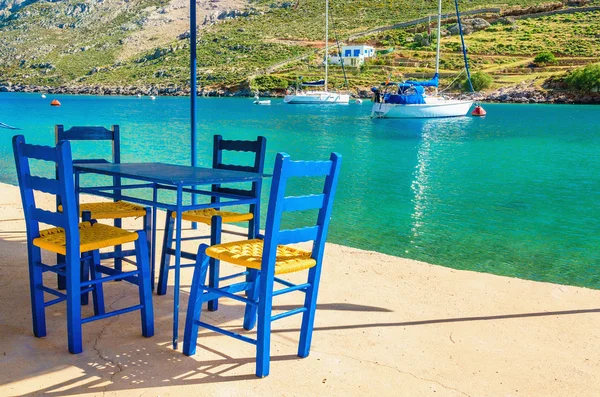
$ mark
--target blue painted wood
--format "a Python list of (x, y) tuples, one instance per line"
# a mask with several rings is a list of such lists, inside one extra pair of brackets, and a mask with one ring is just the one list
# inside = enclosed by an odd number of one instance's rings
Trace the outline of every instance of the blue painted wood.
[(199, 287), (206, 284), (205, 282), (210, 258), (205, 255), (207, 244), (201, 244), (198, 249), (196, 266), (193, 275), (192, 282), (192, 286), (189, 297), (185, 323), (183, 353), (188, 356), (195, 354), (198, 335), (198, 323), (201, 318), (201, 311), (204, 291)]
[(182, 249), (181, 244), (182, 220), (182, 185), (178, 183), (177, 198), (176, 218), (175, 241), (176, 250), (175, 257), (175, 273), (174, 292), (173, 315), (173, 334), (172, 341), (173, 349), (177, 350), (178, 342), (179, 302), (180, 282), (180, 275), (181, 253)]
[[(232, 296), (227, 287), (213, 288), (205, 283), (206, 273), (209, 263), (204, 245), (199, 249), (191, 290), (194, 298), (190, 299), (184, 339), (189, 342), (183, 352), (188, 355), (194, 354), (199, 326), (251, 343), (251, 339), (197, 320), (201, 314), (202, 302), (211, 299), (216, 295), (243, 301), (247, 299), (244, 321), (244, 329), (251, 329), (257, 322), (256, 357), (256, 376), (261, 377), (268, 376), (270, 368), (270, 351), (271, 323), (276, 320), (297, 314), (303, 314), (298, 355), (305, 358), (309, 353), (316, 308), (316, 302), (325, 243), (340, 169), (341, 156), (333, 152), (328, 162), (305, 162), (291, 161), (287, 154), (279, 153), (276, 158), (270, 195), (264, 239), (261, 268), (249, 270), (247, 280), (248, 297)], [(275, 277), (275, 266), (278, 245), (293, 242), (308, 240), (314, 241), (311, 255), (317, 264), (308, 271), (308, 279), (306, 283), (296, 285), (288, 281)], [(325, 176), (322, 194), (290, 198), (285, 196), (288, 178), (299, 176)], [(316, 225), (297, 229), (281, 229), (281, 220), (284, 212), (302, 210), (307, 209), (319, 209)], [(296, 291), (305, 292), (306, 296), (303, 306), (272, 316), (272, 300), (274, 296)], [(274, 292), (274, 281), (288, 287)]]
[(65, 130), (63, 125), (55, 125), (55, 133), (56, 141), (67, 140), (114, 140), (114, 130), (109, 130), (104, 127), (98, 126), (74, 126), (67, 130)]
[[(219, 216), (213, 216), (211, 220), (211, 231), (210, 242), (211, 246), (216, 245), (221, 243), (222, 222), (222, 218)], [(209, 287), (214, 288), (218, 288), (219, 284), (219, 273), (220, 261), (212, 257), (209, 262)], [(218, 311), (218, 301), (219, 300), (216, 299), (208, 301), (208, 311)]]
[(116, 316), (143, 309), (143, 305), (139, 305), (131, 306), (126, 308), (120, 309), (115, 310), (108, 313), (105, 313), (100, 315), (96, 315), (82, 319), (82, 324), (98, 320), (100, 320)]
[[(62, 141), (107, 141), (111, 143), (111, 157), (110, 162), (105, 159), (79, 159), (73, 160), (73, 164), (95, 164), (99, 163), (108, 164), (121, 162), (120, 134), (120, 129), (118, 125), (113, 125), (110, 130), (100, 126), (74, 126), (69, 129), (65, 130), (63, 125), (55, 125), (55, 143)], [(112, 196), (115, 202), (121, 199), (121, 190), (124, 188), (121, 185), (121, 177), (117, 175), (113, 175)], [(122, 260), (123, 256), (122, 247), (119, 245), (114, 248), (114, 266), (118, 271), (122, 271)], [(149, 234), (151, 229), (151, 224), (146, 221), (146, 217), (144, 217), (144, 230)], [(113, 221), (114, 227), (122, 227), (122, 221), (118, 218)], [(79, 173), (77, 173), (75, 186), (78, 192), (80, 192), (79, 180)], [(59, 276), (59, 287), (63, 287), (64, 281)], [(78, 200), (80, 196), (77, 196), (77, 205), (79, 204)], [(57, 200), (57, 205), (61, 203)]]
[(24, 184), (30, 188), (36, 190), (53, 195), (57, 195), (59, 192), (59, 184), (57, 180), (47, 178), (28, 175), (25, 175)]
[(244, 173), (237, 171), (221, 170), (217, 170), (210, 168), (192, 167), (160, 163), (123, 163), (121, 164), (81, 164), (74, 166), (78, 171), (91, 172), (107, 175), (118, 175), (124, 178), (128, 178), (171, 185), (175, 186), (179, 184), (185, 186), (206, 185), (224, 183), (234, 183), (246, 181), (260, 181), (265, 175), (258, 173)]
[[(247, 171), (254, 175), (262, 175), (264, 171), (264, 161), (266, 149), (266, 138), (260, 136), (254, 141), (245, 140), (241, 141), (224, 140), (221, 135), (215, 135), (213, 141), (213, 172), (218, 173), (234, 171), (238, 176), (240, 171)], [(211, 192), (203, 191), (211, 197), (212, 208), (221, 203), (220, 198), (231, 198), (236, 200), (235, 206), (241, 205), (240, 197), (247, 197), (251, 200), (249, 204), (249, 210), (255, 218), (248, 222), (248, 237), (253, 238), (259, 227), (260, 211), (260, 197), (262, 185), (262, 178), (250, 179), (252, 183), (250, 189), (231, 188), (218, 183), (212, 183)], [(169, 263), (172, 243), (172, 234), (173, 222), (168, 214), (165, 225), (165, 235), (163, 243), (163, 254), (161, 258), (159, 280), (157, 291), (159, 295), (165, 294), (167, 289), (168, 271), (171, 267)], [(255, 154), (252, 165), (242, 166), (223, 163), (223, 155), (224, 151), (250, 152)], [(214, 217), (211, 223), (210, 245), (220, 244), (222, 229), (222, 221), (220, 217)], [(209, 274), (210, 286), (219, 287), (219, 261), (211, 258)], [(218, 303), (216, 299), (208, 302), (208, 311), (214, 311), (218, 310)], [(183, 252), (180, 254), (184, 257), (189, 254), (195, 256), (195, 254)], [(203, 236), (197, 237), (197, 239), (206, 238)], [(240, 179), (239, 182), (248, 179)], [(222, 207), (228, 204), (222, 203)], [(245, 172), (240, 175), (247, 175)]]
[(278, 243), (284, 245), (297, 243), (301, 242), (312, 241), (316, 239), (320, 231), (319, 225), (315, 226), (293, 229), (283, 230), (278, 233)]
[(287, 197), (284, 199), (283, 208), (284, 211), (301, 211), (313, 209), (317, 209), (322, 207), (324, 203), (325, 197), (322, 193), (321, 195), (312, 195), (293, 197)]
[[(103, 290), (102, 283), (98, 283), (93, 290), (93, 295), (94, 311), (95, 315), (101, 315), (105, 313), (104, 295)], [(100, 265), (100, 254), (98, 250), (94, 250), (92, 254), (92, 260), (91, 277), (93, 281), (100, 280), (102, 276), (97, 267)]]
[(284, 318), (305, 312), (308, 309), (304, 307), (300, 307), (281, 313), (280, 313), (271, 317), (271, 322)]
[(298, 291), (305, 292), (306, 290), (310, 285), (309, 283), (304, 283), (302, 284), (294, 285), (287, 288), (282, 289), (274, 291), (273, 292), (273, 296), (276, 296), (284, 294), (291, 292)]
[(41, 160), (51, 162), (57, 162), (57, 155), (54, 151), (48, 150), (48, 148), (43, 146), (27, 144), (24, 144), (20, 149), (22, 156), (27, 158)]
[(239, 340), (248, 343), (255, 345), (257, 344), (257, 340), (223, 329), (204, 322), (198, 321), (197, 325), (201, 326), (210, 330)]
[(150, 271), (148, 245), (146, 233), (143, 231), (138, 231), (138, 239), (135, 241), (137, 268), (139, 272), (139, 278), (144, 281), (138, 284), (141, 309), (142, 335), (145, 337), (150, 337), (154, 335), (154, 318), (152, 300), (152, 292), (150, 280)]
[[(34, 336), (41, 337), (46, 335), (45, 306), (66, 300), (67, 308), (67, 328), (68, 348), (71, 353), (78, 353), (82, 351), (82, 323), (120, 314), (128, 311), (141, 309), (144, 323), (142, 329), (147, 336), (152, 335), (153, 317), (150, 296), (150, 288), (148, 254), (144, 231), (138, 233), (139, 237), (136, 248), (138, 259), (138, 270), (130, 274), (138, 275), (144, 281), (136, 283), (145, 290), (140, 290), (142, 304), (106, 314), (103, 299), (102, 282), (110, 281), (111, 277), (102, 278), (99, 252), (80, 253), (79, 226), (79, 214), (73, 177), (73, 164), (69, 141), (60, 141), (55, 148), (26, 144), (23, 136), (15, 136), (13, 140), (13, 147), (26, 224), (33, 326)], [(42, 264), (40, 248), (33, 246), (33, 239), (40, 237), (39, 222), (60, 226), (64, 229), (66, 254), (56, 266)], [(63, 207), (62, 212), (53, 212), (36, 208), (33, 190), (54, 192)], [(32, 175), (28, 161), (30, 157), (54, 162), (56, 169), (56, 180), (48, 180)], [(44, 286), (42, 274), (46, 270), (65, 276), (66, 293), (61, 293)], [(82, 320), (81, 311), (82, 298), (85, 303), (89, 291), (93, 293), (95, 317)], [(59, 298), (44, 303), (44, 292), (48, 292)], [(92, 280), (87, 280), (89, 271)]]
[(59, 213), (53, 212), (46, 210), (38, 208), (31, 208), (29, 215), (32, 220), (43, 223), (59, 227), (65, 227), (65, 220), (63, 216)]

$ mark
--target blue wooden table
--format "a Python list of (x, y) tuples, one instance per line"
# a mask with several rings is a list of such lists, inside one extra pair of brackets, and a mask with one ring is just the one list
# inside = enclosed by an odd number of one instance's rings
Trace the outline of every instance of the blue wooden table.
[[(158, 163), (122, 163), (118, 164), (102, 163), (74, 164), (76, 188), (79, 192), (151, 206), (153, 210), (152, 248), (151, 253), (152, 272), (151, 276), (154, 283), (155, 273), (157, 208), (174, 211), (177, 215), (176, 220), (176, 241), (174, 303), (173, 326), (173, 347), (177, 350), (178, 334), (181, 252), (182, 212), (189, 210), (216, 207), (220, 208), (229, 206), (257, 204), (261, 197), (253, 198), (225, 193), (216, 193), (211, 191), (210, 187), (206, 190), (198, 189), (198, 186), (206, 185), (248, 182), (259, 180), (268, 176), (264, 174)], [(80, 174), (89, 173), (111, 176), (146, 182), (142, 183), (87, 187), (80, 187)], [(219, 203), (184, 204), (184, 194), (213, 196), (219, 198)], [(135, 189), (152, 189), (152, 200), (129, 195), (125, 193)], [(176, 193), (175, 199), (159, 200), (159, 191), (170, 191)], [(255, 222), (256, 232), (258, 234), (259, 222)], [(259, 219), (259, 214), (254, 214), (255, 219)]]

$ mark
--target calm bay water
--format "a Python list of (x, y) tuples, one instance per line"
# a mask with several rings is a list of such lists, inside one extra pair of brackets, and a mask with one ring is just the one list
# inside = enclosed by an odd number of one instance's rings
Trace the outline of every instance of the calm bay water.
[[(333, 150), (343, 155), (342, 174), (329, 238), (330, 242), (411, 258), (459, 269), (467, 269), (537, 280), (600, 288), (600, 107), (556, 105), (485, 105), (488, 117), (435, 120), (370, 120), (370, 104), (341, 106), (291, 106), (275, 99), (270, 107), (253, 105), (251, 99), (198, 99), (199, 164), (211, 165), (212, 136), (217, 133), (231, 139), (247, 139), (262, 135), (267, 137), (267, 170), (272, 169), (275, 152), (284, 151), (296, 159), (324, 159)], [(156, 98), (57, 96), (42, 99), (36, 94), (4, 94), (0, 95), (0, 122), (20, 127), (29, 143), (54, 144), (53, 124), (76, 125), (121, 125), (123, 161), (158, 161), (189, 164), (189, 100), (185, 98)], [(16, 184), (11, 145), (12, 131), (0, 129), (0, 182)], [(64, 104), (59, 108), (49, 107), (49, 101), (56, 97)], [(75, 148), (79, 155), (92, 148), (88, 146)]]

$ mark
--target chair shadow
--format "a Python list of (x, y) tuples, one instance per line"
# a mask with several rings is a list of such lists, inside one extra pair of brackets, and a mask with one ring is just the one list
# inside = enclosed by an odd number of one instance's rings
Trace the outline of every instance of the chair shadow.
[[(84, 371), (81, 375), (36, 391), (35, 395), (59, 396), (80, 395), (88, 393), (111, 392), (140, 389), (197, 385), (244, 381), (261, 380), (254, 375), (254, 369), (255, 357), (235, 358), (201, 345), (197, 347), (220, 357), (216, 359), (199, 361), (192, 357), (186, 357), (179, 352), (170, 350), (164, 353), (178, 356), (168, 358), (164, 364), (160, 366), (160, 377), (151, 371), (150, 364), (141, 365), (134, 359), (130, 361), (122, 361), (117, 365), (97, 365)], [(270, 358), (272, 362), (280, 361), (301, 360), (296, 355), (284, 355)], [(229, 374), (234, 371), (246, 365), (253, 369), (244, 374)], [(121, 358), (135, 355), (124, 353), (120, 355)], [(169, 349), (169, 343), (163, 343), (163, 349)], [(107, 379), (111, 382), (107, 386)], [(139, 353), (137, 348), (135, 354)]]
[[(189, 357), (171, 349), (168, 339), (172, 311), (172, 301), (169, 296), (165, 301), (154, 294), (157, 326), (164, 329), (152, 338), (131, 340), (136, 345), (113, 357), (104, 357), (95, 345), (87, 347), (77, 364), (66, 348), (66, 344), (58, 349), (56, 354), (63, 354), (64, 358), (36, 366), (19, 373), (3, 384), (27, 381), (31, 378), (43, 376), (43, 381), (50, 382), (56, 378), (53, 374), (68, 367), (76, 367), (77, 373), (66, 380), (34, 390), (36, 395), (66, 396), (71, 395), (166, 387), (258, 380), (254, 374), (255, 357), (252, 353), (245, 357), (234, 357), (218, 351), (203, 344), (213, 339), (200, 338), (203, 342), (198, 345), (199, 353), (194, 357)], [(600, 313), (600, 308), (506, 314), (482, 316), (428, 319), (413, 321), (357, 323), (351, 324), (334, 324), (314, 327), (315, 332), (392, 327), (423, 326), (459, 322), (489, 321), (550, 316)], [(27, 273), (25, 239), (22, 231), (13, 231), (14, 237), (0, 235), (0, 250), (11, 253), (18, 261), (9, 264), (3, 261), (1, 271), (11, 271), (9, 266), (24, 265), (20, 272), (24, 277)], [(394, 310), (373, 306), (344, 303), (325, 303), (317, 306), (319, 310), (378, 312), (388, 313)], [(228, 322), (239, 319), (242, 313), (239, 308), (223, 305), (223, 310), (218, 310), (224, 318), (218, 321)], [(271, 362), (301, 360), (295, 355), (276, 355), (271, 357)], [(17, 314), (22, 317), (30, 317), (29, 305), (20, 305)], [(297, 328), (278, 329), (274, 328), (272, 334), (299, 332)], [(8, 288), (0, 288), (0, 299), (6, 301), (10, 293)], [(28, 279), (12, 281), (22, 285), (18, 288), (28, 288)], [(274, 306), (274, 310), (290, 310), (291, 305)], [(5, 364), (11, 365), (10, 355), (3, 360)], [(35, 354), (31, 353), (30, 359), (34, 360)], [(210, 333), (204, 336), (220, 336)], [(10, 319), (1, 319), (8, 324)]]

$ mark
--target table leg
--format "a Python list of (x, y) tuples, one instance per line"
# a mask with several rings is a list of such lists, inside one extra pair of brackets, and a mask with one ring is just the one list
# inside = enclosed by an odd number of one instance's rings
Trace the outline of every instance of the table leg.
[(155, 275), (156, 253), (156, 242), (157, 220), (157, 214), (158, 210), (156, 205), (158, 197), (158, 192), (156, 184), (154, 184), (153, 189), (152, 224), (151, 247), (152, 245), (151, 256), (151, 289), (154, 290), (155, 282)]
[(177, 188), (176, 231), (176, 242), (175, 265), (175, 274), (174, 297), (174, 306), (173, 329), (173, 347), (176, 351), (178, 343), (178, 331), (179, 309), (180, 279), (181, 244), (182, 224), (182, 186), (179, 184)]

